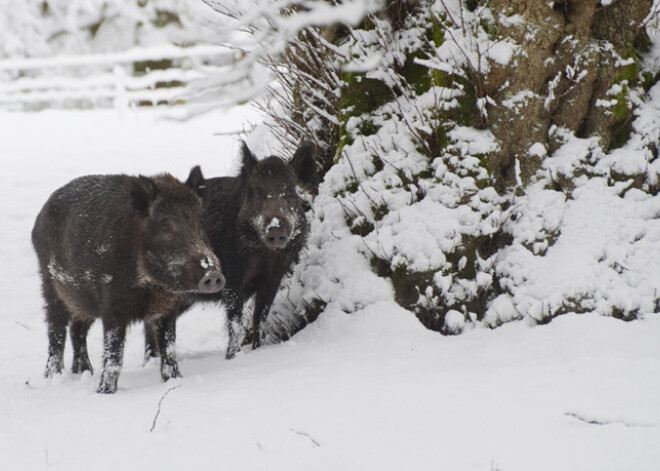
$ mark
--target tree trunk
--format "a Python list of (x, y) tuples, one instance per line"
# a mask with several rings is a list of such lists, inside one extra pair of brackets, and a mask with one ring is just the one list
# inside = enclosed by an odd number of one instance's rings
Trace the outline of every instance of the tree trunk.
[(550, 153), (561, 145), (553, 129), (565, 129), (579, 137), (597, 136), (603, 152), (624, 145), (631, 131), (632, 107), (630, 91), (639, 85), (639, 56), (649, 39), (641, 23), (649, 13), (652, 5), (652, 0), (619, 0), (606, 7), (599, 7), (599, 1), (557, 1), (551, 10), (544, 2), (498, 0), (489, 3), (495, 18), (521, 18), (520, 22), (501, 21), (494, 24), (500, 37), (516, 44), (520, 49), (506, 66), (497, 66), (486, 76), (487, 94), (494, 100), (488, 105), (489, 127), (501, 143), (501, 149), (492, 156), (497, 184), (501, 190), (517, 185), (515, 169), (518, 165), (523, 186), (527, 185), (542, 166), (543, 156), (530, 155), (529, 149), (538, 142)]

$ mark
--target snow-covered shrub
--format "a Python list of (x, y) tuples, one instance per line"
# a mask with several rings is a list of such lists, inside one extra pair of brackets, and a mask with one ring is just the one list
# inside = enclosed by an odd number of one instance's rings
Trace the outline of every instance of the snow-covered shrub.
[[(565, 312), (595, 311), (628, 320), (660, 309), (660, 270), (658, 178), (658, 70), (657, 5), (618, 11), (625, 2), (608, 10), (564, 11), (555, 5), (538, 4), (525, 15), (506, 2), (478, 2), (441, 1), (388, 3), (399, 13), (395, 18), (387, 8), (369, 17), (331, 44), (324, 43), (325, 65), (340, 78), (329, 107), (309, 114), (332, 124), (337, 133), (336, 155), (313, 204), (311, 245), (282, 291), (274, 317), (273, 336), (287, 336), (331, 305), (350, 313), (378, 300), (391, 299), (415, 313), (426, 326), (453, 335), (475, 321), (491, 327), (525, 317), (542, 324)], [(574, 37), (562, 24), (591, 20), (599, 36), (594, 40)], [(636, 34), (614, 38), (615, 21), (641, 21), (646, 7), (650, 14)], [(317, 135), (319, 127), (301, 120), (293, 136)], [(292, 98), (319, 93), (308, 79), (304, 90), (289, 88)], [(543, 62), (543, 54), (552, 52), (552, 41), (561, 45), (562, 56)], [(559, 29), (544, 30), (537, 21), (562, 23)], [(646, 37), (650, 43), (643, 50), (632, 44)], [(594, 69), (596, 63), (602, 64), (600, 75)]]
[[(338, 305), (346, 312), (353, 312), (382, 299), (393, 300), (415, 313), (427, 327), (447, 333), (459, 333), (466, 323), (482, 319), (489, 301), (497, 291), (493, 268), (495, 252), (509, 237), (500, 230), (505, 217), (502, 206), (505, 201), (494, 189), (487, 156), (497, 148), (497, 143), (488, 129), (476, 129), (483, 121), (477, 106), (477, 95), (468, 74), (462, 67), (464, 56), (454, 69), (436, 67), (438, 56), (443, 53), (445, 32), (457, 26), (444, 14), (425, 8), (409, 7), (395, 19), (388, 15), (370, 15), (332, 48), (332, 61), (327, 64), (339, 71), (338, 99), (329, 121), (336, 123), (337, 145), (334, 163), (327, 172), (312, 207), (312, 234), (309, 246), (280, 297), (274, 316), (276, 325), (280, 323), (295, 327), (316, 316), (326, 305)], [(474, 28), (480, 28), (477, 14), (468, 19)], [(313, 125), (303, 130), (316, 136), (317, 132)], [(305, 320), (291, 320), (292, 310)]]

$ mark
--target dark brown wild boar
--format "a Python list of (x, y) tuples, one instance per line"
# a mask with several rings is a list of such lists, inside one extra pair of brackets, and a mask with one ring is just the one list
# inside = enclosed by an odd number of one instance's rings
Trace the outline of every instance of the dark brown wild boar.
[(98, 318), (102, 319), (104, 335), (103, 368), (98, 393), (115, 393), (122, 364), (126, 330), (130, 323), (141, 320), (167, 327), (156, 341), (161, 360), (161, 373), (163, 380), (180, 376), (174, 347), (175, 337), (174, 322), (183, 296), (190, 293), (214, 293), (222, 289), (225, 283), (218, 259), (213, 253), (201, 225), (202, 204), (196, 190), (204, 183), (199, 179), (186, 186), (167, 173), (150, 178), (120, 175), (78, 177), (52, 194), (37, 217), (32, 233), (32, 240), (38, 257), (48, 326), (48, 357), (45, 375), (49, 377), (62, 372), (64, 347), (68, 325), (73, 351), (72, 373), (81, 373), (92, 368), (87, 351), (86, 337), (91, 324)]
[[(205, 181), (205, 193), (203, 197), (203, 226), (209, 236), (211, 247), (220, 260), (227, 282), (225, 290), (214, 294), (198, 294), (189, 300), (190, 305), (195, 301), (220, 301), (227, 309), (229, 341), (225, 357), (232, 358), (246, 342), (257, 348), (261, 341), (260, 324), (267, 316), (283, 277), (304, 246), (308, 233), (304, 202), (297, 192), (296, 186), (312, 187), (316, 184), (317, 176), (312, 143), (304, 143), (297, 149), (290, 162), (274, 155), (258, 161), (244, 142), (242, 148), (242, 164), (239, 176), (204, 179), (200, 169), (196, 166), (191, 172), (187, 182)], [(246, 331), (241, 322), (244, 303), (253, 296), (255, 300), (251, 331)], [(157, 334), (155, 330), (147, 330), (145, 356), (153, 354)], [(184, 311), (189, 306), (181, 306)]]

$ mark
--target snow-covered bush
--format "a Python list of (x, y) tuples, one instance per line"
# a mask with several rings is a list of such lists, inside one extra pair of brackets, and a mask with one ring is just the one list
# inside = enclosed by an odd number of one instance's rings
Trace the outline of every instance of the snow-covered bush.
[[(381, 300), (395, 301), (411, 311), (428, 327), (446, 333), (458, 333), (475, 322), (492, 327), (523, 317), (542, 324), (565, 312), (595, 311), (627, 320), (660, 310), (660, 220), (658, 141), (660, 137), (658, 109), (658, 5), (622, 1), (585, 11), (558, 4), (537, 4), (528, 13), (516, 11), (508, 2), (393, 2), (367, 15), (358, 26), (309, 27), (292, 40), (279, 72), (280, 80), (270, 109), (274, 131), (286, 148), (302, 137), (314, 137), (322, 150), (325, 177), (312, 206), (312, 234), (309, 247), (278, 298), (272, 326), (272, 339), (287, 337), (331, 305), (349, 313)], [(614, 26), (618, 20), (641, 24), (634, 34), (616, 36)], [(597, 37), (589, 39), (575, 34), (574, 23), (591, 21)], [(556, 22), (558, 33), (551, 39), (538, 22)], [(554, 47), (564, 54), (543, 59)]]
[[(477, 129), (484, 118), (478, 112), (476, 90), (463, 68), (430, 67), (444, 50), (444, 34), (455, 26), (445, 13), (424, 8), (412, 8), (395, 19), (386, 15), (369, 15), (361, 29), (355, 29), (334, 48), (336, 66), (342, 81), (335, 111), (337, 142), (335, 162), (326, 174), (313, 207), (312, 236), (309, 249), (295, 270), (283, 300), (282, 312), (297, 308), (300, 315), (313, 316), (326, 305), (338, 303), (343, 311), (352, 312), (381, 299), (393, 300), (415, 313), (427, 327), (447, 333), (459, 333), (467, 322), (480, 320), (495, 292), (493, 267), (495, 251), (509, 237), (501, 231), (504, 199), (494, 190), (487, 157), (498, 145), (488, 129)], [(477, 15), (469, 19), (474, 28), (480, 29)], [(309, 125), (306, 130), (316, 136), (318, 129)]]

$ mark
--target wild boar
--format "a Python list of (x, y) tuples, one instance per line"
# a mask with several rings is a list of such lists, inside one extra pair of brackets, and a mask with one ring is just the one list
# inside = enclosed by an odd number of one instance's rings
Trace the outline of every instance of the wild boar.
[[(173, 324), (184, 296), (191, 293), (217, 293), (226, 284), (218, 260), (210, 247), (201, 223), (202, 203), (198, 191), (204, 184), (203, 180), (191, 180), (187, 186), (167, 173), (152, 177), (119, 175), (94, 175), (77, 178), (53, 193), (38, 215), (32, 233), (32, 241), (38, 258), (48, 327), (48, 358), (45, 374), (48, 378), (63, 371), (63, 354), (68, 326), (73, 349), (72, 372), (76, 374), (92, 369), (87, 350), (87, 333), (95, 319), (100, 318), (103, 324), (104, 340), (103, 366), (98, 393), (115, 393), (122, 364), (126, 331), (129, 324), (139, 320), (168, 325)], [(171, 326), (155, 342), (161, 358), (161, 375), (164, 380), (180, 376), (174, 346), (175, 332)]]
[[(313, 145), (307, 141), (297, 149), (290, 162), (274, 155), (258, 161), (246, 144), (242, 143), (242, 160), (240, 174), (234, 177), (204, 178), (199, 167), (193, 168), (188, 179), (189, 184), (194, 185), (193, 181), (204, 181), (203, 214), (203, 226), (209, 237), (211, 247), (220, 260), (226, 279), (226, 289), (216, 294), (198, 294), (188, 301), (219, 301), (226, 307), (229, 337), (226, 358), (233, 358), (244, 344), (251, 343), (253, 348), (258, 348), (261, 342), (260, 324), (268, 314), (283, 277), (304, 246), (309, 231), (305, 211), (305, 203), (296, 190), (298, 185), (312, 189), (317, 180), (316, 162), (313, 156)], [(253, 296), (255, 300), (251, 331), (244, 329), (242, 322), (244, 303)], [(157, 335), (167, 335), (149, 329), (146, 334), (146, 357), (152, 352)], [(189, 306), (181, 306), (184, 311)]]

